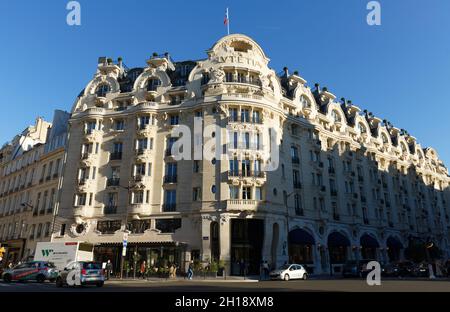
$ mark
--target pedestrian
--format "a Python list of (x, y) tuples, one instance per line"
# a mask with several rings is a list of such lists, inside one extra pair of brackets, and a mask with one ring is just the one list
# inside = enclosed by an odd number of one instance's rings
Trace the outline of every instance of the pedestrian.
[(192, 264), (189, 264), (187, 275), (188, 280), (192, 280), (193, 276), (193, 271)]
[(259, 277), (260, 281), (261, 281), (265, 279), (265, 273), (264, 262), (263, 259), (260, 263), (260, 279)]
[(169, 271), (169, 278), (172, 278), (170, 279), (174, 278), (174, 268), (173, 263), (171, 266), (170, 264)]
[(244, 259), (241, 259), (239, 264), (240, 266), (240, 275), (243, 276), (245, 275), (245, 263)]
[(269, 279), (269, 265), (267, 261), (264, 261), (264, 264), (263, 264), (265, 279)]
[(110, 259), (108, 259), (106, 265), (106, 280), (109, 280), (112, 272), (112, 265)]
[(146, 265), (146, 261), (144, 260), (141, 264), (140, 269), (140, 273), (142, 278), (145, 279), (146, 275), (146, 269), (147, 271)]

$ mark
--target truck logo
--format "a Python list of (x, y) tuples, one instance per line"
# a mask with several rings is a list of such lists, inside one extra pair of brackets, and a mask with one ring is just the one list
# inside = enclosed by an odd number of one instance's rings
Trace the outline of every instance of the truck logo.
[(43, 249), (42, 251), (42, 255), (45, 257), (48, 257), (52, 252), (53, 254), (53, 249)]

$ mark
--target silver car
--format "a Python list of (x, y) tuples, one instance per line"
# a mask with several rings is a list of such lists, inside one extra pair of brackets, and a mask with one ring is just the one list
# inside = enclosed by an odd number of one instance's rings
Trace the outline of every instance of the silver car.
[(101, 263), (97, 262), (89, 261), (73, 261), (68, 264), (63, 270), (59, 272), (58, 276), (56, 279), (56, 287), (62, 287), (65, 285), (70, 286), (74, 286), (95, 285), (98, 287), (102, 287), (105, 280)]
[(308, 274), (306, 270), (302, 265), (296, 264), (285, 264), (278, 269), (271, 272), (270, 273), (270, 278), (273, 279), (279, 279), (287, 281), (291, 279), (301, 279), (305, 280), (308, 278)]

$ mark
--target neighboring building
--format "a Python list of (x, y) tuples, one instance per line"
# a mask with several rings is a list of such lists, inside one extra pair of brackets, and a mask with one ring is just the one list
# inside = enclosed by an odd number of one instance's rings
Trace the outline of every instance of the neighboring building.
[[(450, 179), (446, 168), (432, 148), (424, 148), (409, 134), (343, 100), (340, 104), (326, 88), (311, 90), (297, 73), (290, 74), (286, 68), (279, 76), (268, 65), (269, 60), (256, 42), (246, 36), (235, 34), (221, 38), (208, 52), (208, 58), (199, 61), (173, 62), (168, 54), (151, 56), (144, 68), (127, 69), (120, 60), (116, 64), (110, 59), (100, 58), (96, 74), (76, 100), (69, 123), (69, 137), (55, 232), (52, 241), (86, 241), (96, 244), (96, 258), (101, 261), (112, 260), (116, 272), (119, 268), (124, 230), (130, 230), (125, 268), (136, 265), (131, 262), (145, 260), (151, 266), (164, 266), (172, 261), (183, 267), (192, 260), (209, 261), (226, 261), (228, 274), (242, 274), (242, 261), (247, 265), (249, 274), (258, 273), (260, 260), (266, 260), (274, 267), (289, 261), (304, 263), (316, 273), (338, 272), (346, 259), (375, 258), (381, 261), (392, 261), (406, 257), (405, 249), (414, 242), (424, 245), (431, 242), (444, 253), (443, 257), (449, 256)], [(206, 146), (213, 139), (226, 138), (228, 142), (215, 146), (216, 153), (228, 152), (229, 159), (207, 157), (207, 151), (199, 152), (193, 147), (198, 144)], [(177, 160), (177, 145), (183, 141), (182, 155), (195, 156), (193, 160)], [(173, 131), (184, 131), (179, 141)], [(198, 129), (206, 132), (204, 137), (196, 133)], [(195, 117), (202, 118), (200, 125)]]
[(26, 129), (22, 134), (17, 136), (0, 150), (0, 243), (7, 248), (4, 264), (30, 258), (34, 253), (36, 241), (50, 241), (53, 224), (54, 215), (59, 187), (58, 183), (62, 172), (64, 149), (67, 133), (67, 122), (70, 114), (60, 111), (56, 111), (54, 117), (53, 124), (46, 122), (42, 119), (38, 118), (35, 125)]

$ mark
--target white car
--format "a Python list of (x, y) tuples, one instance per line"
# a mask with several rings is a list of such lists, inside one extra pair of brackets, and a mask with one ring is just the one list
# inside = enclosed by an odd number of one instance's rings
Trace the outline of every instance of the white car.
[(301, 279), (305, 280), (308, 278), (308, 274), (304, 267), (302, 265), (296, 264), (286, 264), (279, 268), (280, 269), (275, 270), (270, 273), (270, 278), (273, 279), (279, 279), (287, 281), (291, 279)]

